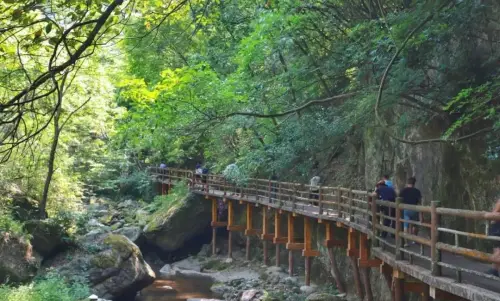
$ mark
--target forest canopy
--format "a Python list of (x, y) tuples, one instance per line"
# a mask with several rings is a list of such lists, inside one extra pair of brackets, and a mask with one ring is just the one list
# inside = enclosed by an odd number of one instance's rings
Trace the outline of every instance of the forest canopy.
[[(204, 160), (213, 171), (220, 171), (229, 163), (237, 162), (249, 174), (268, 176), (274, 173), (297, 178), (304, 177), (317, 164), (320, 154), (331, 160), (353, 145), (357, 146), (368, 130), (380, 131), (395, 141), (405, 144), (446, 143), (456, 145), (478, 137), (487, 144), (489, 158), (497, 159), (498, 132), (499, 60), (500, 23), (494, 14), (500, 11), (495, 1), (329, 0), (315, 1), (277, 0), (175, 0), (167, 1), (145, 0), (42, 0), (22, 1), (2, 0), (0, 14), (0, 93), (0, 182), (5, 186), (15, 184), (20, 190), (36, 199), (49, 214), (76, 207), (82, 196), (91, 192), (136, 194), (144, 197), (148, 188), (147, 167), (164, 162), (171, 166), (192, 167), (194, 160)], [(412, 128), (432, 125), (436, 130), (426, 137), (412, 137)]]

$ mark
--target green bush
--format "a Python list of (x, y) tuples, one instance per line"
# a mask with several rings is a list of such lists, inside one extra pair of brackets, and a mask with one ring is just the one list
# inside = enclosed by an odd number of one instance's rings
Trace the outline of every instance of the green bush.
[(185, 198), (188, 194), (188, 187), (187, 183), (183, 182), (176, 182), (171, 190), (168, 195), (160, 195), (155, 197), (153, 202), (146, 206), (145, 209), (151, 213), (160, 212), (166, 212), (172, 207), (177, 204)]
[(17, 237), (26, 237), (27, 233), (24, 231), (24, 227), (22, 222), (18, 221), (13, 218), (10, 210), (9, 209), (0, 207), (0, 232), (8, 232), (13, 235)]
[(181, 202), (188, 196), (189, 190), (187, 184), (183, 182), (179, 182), (174, 185), (174, 188), (170, 191), (168, 195), (164, 196), (157, 196), (152, 203), (145, 207), (145, 208), (150, 214), (146, 221), (149, 225), (151, 230), (164, 223), (164, 221), (168, 218), (170, 210)]
[(75, 301), (83, 299), (90, 295), (90, 291), (86, 283), (81, 280), (66, 281), (65, 279), (55, 275), (49, 275), (44, 278), (37, 280), (31, 284), (15, 287), (4, 285), (0, 287), (0, 300), (5, 301)]

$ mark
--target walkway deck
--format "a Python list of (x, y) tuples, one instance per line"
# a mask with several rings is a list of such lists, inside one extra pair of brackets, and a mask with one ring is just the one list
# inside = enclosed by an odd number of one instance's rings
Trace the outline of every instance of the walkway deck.
[[(478, 261), (489, 262), (489, 254), (475, 250), (474, 245), (466, 247), (458, 245), (458, 238), (456, 245), (449, 245), (440, 241), (439, 232), (452, 233), (457, 237), (460, 235), (477, 239), (497, 240), (497, 238), (475, 233), (444, 228), (439, 225), (437, 216), (451, 215), (474, 219), (479, 219), (485, 213), (443, 208), (416, 206), (407, 208), (431, 215), (431, 224), (417, 223), (420, 227), (429, 229), (432, 237), (410, 237), (417, 242), (409, 247), (403, 247), (403, 233), (382, 226), (379, 221), (384, 218), (391, 218), (378, 213), (378, 208), (384, 205), (393, 206), (401, 210), (407, 205), (400, 204), (392, 205), (380, 201), (372, 202), (368, 193), (341, 188), (322, 187), (319, 192), (318, 200), (309, 198), (309, 190), (306, 184), (284, 183), (253, 179), (245, 188), (237, 188), (228, 184), (219, 176), (210, 176), (207, 182), (203, 184), (192, 185), (195, 181), (190, 171), (170, 170), (168, 179), (161, 173), (154, 174), (157, 180), (170, 185), (175, 180), (186, 180), (191, 181), (191, 190), (195, 193), (211, 197), (246, 202), (323, 221), (335, 222), (365, 234), (375, 243), (371, 250), (371, 255), (389, 265), (394, 269), (426, 284), (432, 289), (449, 293), (467, 300), (480, 301), (500, 301), (500, 278), (484, 274), (491, 264)], [(396, 238), (380, 239), (381, 230), (395, 233)], [(395, 220), (400, 222), (400, 216), (396, 215)], [(244, 194), (233, 194), (237, 191)], [(430, 251), (435, 249), (435, 255)], [(377, 221), (374, 225), (371, 220)], [(317, 205), (311, 205), (314, 201)], [(445, 300), (451, 300), (449, 296)]]

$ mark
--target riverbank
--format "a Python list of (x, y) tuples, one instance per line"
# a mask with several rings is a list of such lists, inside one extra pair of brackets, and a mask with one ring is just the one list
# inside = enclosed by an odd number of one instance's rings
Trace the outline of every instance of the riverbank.
[[(157, 273), (158, 279), (153, 286), (145, 289), (141, 292), (139, 301), (202, 300), (209, 300), (204, 298), (217, 298), (214, 300), (245, 301), (300, 301), (306, 300), (311, 301), (332, 301), (343, 300), (342, 296), (337, 293), (332, 285), (316, 286), (318, 285), (305, 286), (303, 277), (291, 277), (280, 267), (262, 265), (262, 262), (244, 260), (244, 256), (237, 251), (232, 258), (220, 256), (210, 256), (204, 255), (202, 250), (199, 255), (190, 257), (181, 261), (166, 265)], [(164, 294), (160, 294), (161, 288), (163, 283)], [(190, 292), (182, 291), (189, 288)]]

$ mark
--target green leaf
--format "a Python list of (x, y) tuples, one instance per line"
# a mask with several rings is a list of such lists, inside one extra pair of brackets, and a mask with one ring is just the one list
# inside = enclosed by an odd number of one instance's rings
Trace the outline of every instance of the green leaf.
[(45, 28), (46, 35), (47, 34), (49, 34), (51, 32), (53, 24), (52, 23), (48, 23)]

